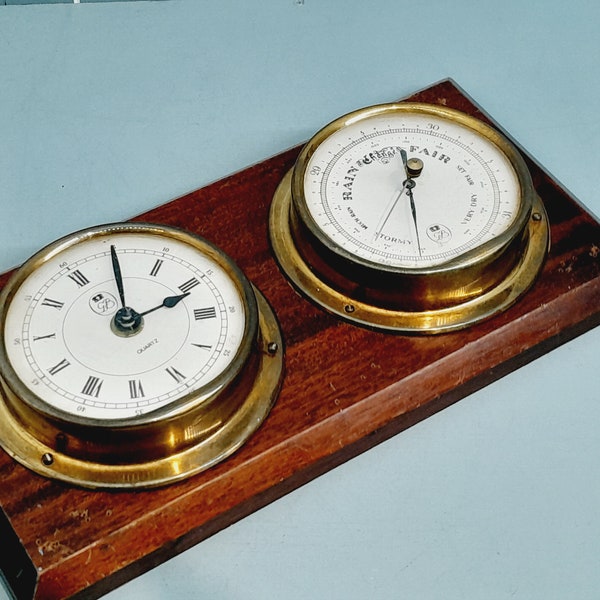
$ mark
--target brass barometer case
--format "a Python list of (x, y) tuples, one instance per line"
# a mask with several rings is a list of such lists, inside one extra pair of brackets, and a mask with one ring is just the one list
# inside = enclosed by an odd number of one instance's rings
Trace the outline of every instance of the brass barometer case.
[(0, 296), (0, 381), (2, 390), (0, 406), (0, 444), (13, 458), (41, 475), (92, 488), (153, 487), (177, 481), (214, 465), (236, 451), (261, 424), (278, 395), (283, 371), (283, 345), (278, 323), (267, 302), (229, 257), (207, 240), (173, 227), (140, 223), (118, 223), (87, 229), (62, 238), (38, 252), (15, 272)]
[(271, 242), (278, 263), (293, 285), (312, 301), (340, 317), (363, 326), (401, 333), (436, 334), (469, 326), (508, 308), (531, 286), (542, 267), (550, 244), (548, 220), (543, 204), (535, 192), (527, 166), (516, 148), (498, 131), (474, 117), (443, 106), (406, 102), (367, 107), (339, 118), (324, 127), (304, 146), (292, 170), (283, 178), (273, 198), (269, 226)]

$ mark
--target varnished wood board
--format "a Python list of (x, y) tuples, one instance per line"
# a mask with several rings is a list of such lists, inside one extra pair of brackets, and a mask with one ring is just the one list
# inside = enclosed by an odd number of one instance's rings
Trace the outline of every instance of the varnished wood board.
[[(552, 248), (542, 274), (532, 290), (512, 309), (465, 331), (433, 337), (409, 337), (375, 332), (344, 323), (318, 309), (296, 293), (279, 270), (269, 247), (267, 227), (269, 206), (277, 184), (294, 162), (300, 148), (295, 148), (135, 218), (178, 226), (208, 238), (229, 253), (276, 309), (286, 343), (286, 375), (280, 397), (266, 422), (242, 449), (227, 461), (186, 481), (154, 491), (122, 492), (87, 491), (38, 477), (0, 452), (0, 529), (2, 570), (19, 598), (59, 599), (73, 597), (95, 598), (343, 462), (592, 327), (600, 323), (600, 227), (593, 217), (526, 155), (537, 190), (545, 204), (551, 224)], [(486, 116), (449, 80), (418, 93), (410, 99), (452, 106), (486, 120)]]

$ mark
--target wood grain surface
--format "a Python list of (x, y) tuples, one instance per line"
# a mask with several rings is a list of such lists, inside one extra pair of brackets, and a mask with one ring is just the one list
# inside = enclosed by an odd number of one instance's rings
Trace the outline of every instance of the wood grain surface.
[[(465, 331), (430, 337), (411, 337), (375, 332), (344, 323), (318, 309), (296, 293), (279, 270), (269, 246), (267, 227), (269, 206), (277, 184), (295, 160), (300, 148), (295, 148), (133, 219), (179, 226), (206, 237), (226, 251), (268, 299), (278, 315), (286, 344), (286, 373), (280, 397), (266, 422), (241, 450), (221, 464), (184, 482), (152, 491), (120, 492), (87, 491), (36, 476), (0, 451), (0, 538), (2, 542), (1, 568), (19, 598), (97, 597), (343, 462), (599, 323), (600, 271), (600, 224), (527, 156), (536, 189), (544, 202), (551, 222), (552, 248), (544, 269), (533, 289), (510, 310)], [(449, 80), (418, 93), (410, 99), (448, 105), (487, 120), (486, 116)]]

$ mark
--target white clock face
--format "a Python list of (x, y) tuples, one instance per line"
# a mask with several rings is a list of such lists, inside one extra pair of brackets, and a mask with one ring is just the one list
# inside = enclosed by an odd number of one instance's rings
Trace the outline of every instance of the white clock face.
[[(506, 230), (514, 220), (519, 210), (521, 199), (518, 178), (506, 155), (489, 139), (465, 125), (434, 114), (403, 111), (374, 115), (351, 122), (327, 137), (316, 147), (306, 166), (303, 179), (304, 201), (320, 235), (343, 252), (378, 265), (411, 269), (434, 267), (483, 244)], [(407, 186), (406, 160), (422, 160), (422, 172)]]
[(124, 419), (143, 414), (164, 406), (209, 383), (231, 366), (246, 334), (247, 315), (242, 291), (228, 270), (203, 250), (180, 239), (139, 231), (129, 231), (91, 237), (56, 252), (31, 272), (15, 291), (7, 311), (4, 332), (7, 357), (18, 378), (43, 402), (65, 413), (93, 419)]

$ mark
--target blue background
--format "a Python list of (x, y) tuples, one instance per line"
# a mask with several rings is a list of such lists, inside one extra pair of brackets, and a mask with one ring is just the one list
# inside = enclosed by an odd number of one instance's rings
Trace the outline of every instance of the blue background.
[[(600, 4), (596, 0), (548, 1), (321, 0), (173, 1), (0, 6), (0, 271), (10, 268), (56, 237), (89, 225), (126, 219), (299, 143), (336, 116), (365, 105), (392, 100), (451, 76), (594, 213), (600, 213), (598, 182), (600, 147)], [(311, 598), (344, 599), (596, 599), (600, 597), (600, 405), (597, 392), (600, 331), (595, 329), (243, 520), (110, 594), (110, 600), (179, 598), (290, 600)]]

